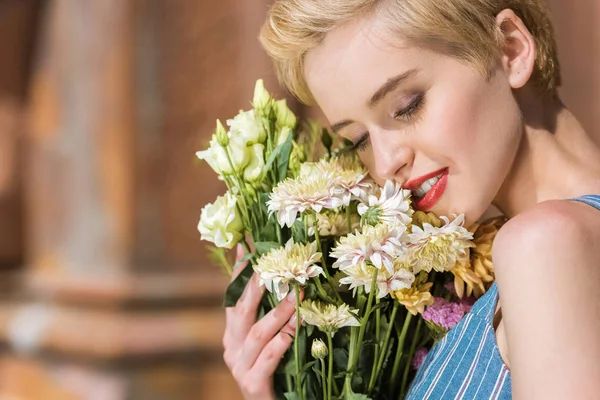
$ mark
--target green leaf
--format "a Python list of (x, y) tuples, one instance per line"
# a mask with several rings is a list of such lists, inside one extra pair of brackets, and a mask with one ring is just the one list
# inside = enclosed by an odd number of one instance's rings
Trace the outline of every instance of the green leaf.
[(269, 156), (265, 165), (263, 168), (263, 176), (266, 176), (271, 168), (275, 160), (280, 153), (283, 147), (284, 142), (275, 148)]
[(333, 140), (327, 129), (323, 128), (322, 130), (321, 137), (321, 141), (323, 145), (327, 150), (328, 154), (331, 154), (331, 149), (333, 142)]
[(282, 245), (276, 242), (256, 242), (254, 245), (257, 253), (258, 255), (262, 255), (268, 253), (270, 250), (282, 247)]
[(234, 269), (238, 268), (239, 266), (249, 260), (253, 257), (253, 254), (249, 253), (245, 255), (239, 260), (238, 260), (234, 266)]
[(303, 243), (307, 242), (307, 234), (304, 223), (303, 223), (301, 219), (299, 219), (294, 222), (293, 229), (293, 234), (294, 242), (299, 243)]
[(371, 398), (364, 394), (354, 393), (349, 393), (345, 398), (345, 399), (350, 400), (372, 400)]
[(251, 266), (246, 266), (242, 271), (229, 285), (226, 291), (223, 303), (223, 307), (234, 307), (241, 296), (244, 290), (254, 271)]
[(259, 238), (261, 242), (277, 242), (277, 229), (279, 229), (275, 218), (270, 218), (266, 224), (262, 228), (259, 233)]
[(346, 349), (338, 348), (334, 348), (333, 352), (334, 358), (334, 363), (337, 368), (338, 369), (343, 370), (345, 371), (347, 367), (348, 363), (348, 352)]
[(282, 147), (279, 155), (277, 158), (277, 162), (278, 182), (283, 181), (287, 176), (287, 172), (289, 161), (290, 156), (292, 148), (292, 138), (293, 134), (290, 134), (284, 143), (281, 144)]
[(315, 361), (311, 361), (305, 364), (304, 364), (300, 372), (303, 374), (309, 369), (317, 362)]
[(299, 400), (299, 396), (297, 392), (285, 392), (284, 395), (286, 400)]

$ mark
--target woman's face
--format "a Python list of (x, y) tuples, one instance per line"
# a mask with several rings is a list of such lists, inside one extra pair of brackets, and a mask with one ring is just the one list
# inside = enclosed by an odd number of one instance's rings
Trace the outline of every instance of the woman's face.
[[(413, 190), (413, 198), (423, 197), (415, 203), (418, 208), (444, 215), (464, 212), (468, 224), (478, 219), (491, 204), (509, 173), (517, 151), (522, 129), (519, 109), (503, 70), (500, 66), (489, 81), (470, 65), (450, 57), (404, 45), (390, 35), (374, 30), (371, 21), (363, 20), (347, 24), (329, 33), (324, 43), (307, 54), (305, 62), (305, 76), (311, 92), (336, 133), (354, 143), (360, 157), (379, 184), (391, 179)], [(444, 174), (427, 193), (428, 184), (416, 191), (420, 177)]]

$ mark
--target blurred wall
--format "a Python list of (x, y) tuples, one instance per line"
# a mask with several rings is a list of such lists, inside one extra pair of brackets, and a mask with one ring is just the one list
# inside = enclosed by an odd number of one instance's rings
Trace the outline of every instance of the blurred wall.
[[(16, 342), (5, 332), (37, 328), (31, 359), (7, 350), (0, 360), (0, 398), (7, 393), (26, 399), (87, 399), (99, 392), (98, 399), (232, 399), (241, 398), (220, 357), (224, 312), (218, 305), (227, 281), (209, 260), (195, 228), (202, 206), (225, 190), (206, 164), (194, 162), (194, 153), (208, 144), (216, 118), (227, 119), (249, 104), (255, 79), (265, 77), (268, 89), (283, 97), (275, 81), (273, 70), (256, 39), (269, 0), (242, 1), (148, 0), (4, 0), (0, 2), (0, 54), (4, 60), (0, 67), (0, 267), (22, 278), (22, 284), (7, 287), (18, 293), (7, 297), (0, 281), (0, 339), (14, 348)], [(600, 33), (593, 25), (600, 17), (596, 0), (550, 1), (558, 35), (564, 82), (560, 95), (600, 144), (599, 116)], [(319, 116), (318, 110), (306, 110), (291, 100), (292, 107), (301, 114)]]

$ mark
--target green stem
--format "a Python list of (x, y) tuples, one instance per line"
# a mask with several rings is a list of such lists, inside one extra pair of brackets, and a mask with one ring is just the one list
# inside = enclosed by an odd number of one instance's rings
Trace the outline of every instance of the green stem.
[(400, 392), (401, 398), (405, 398), (405, 393), (411, 362), (415, 352), (417, 341), (418, 336), (420, 332), (420, 329), (422, 324), (422, 320), (423, 319), (419, 318), (416, 327), (414, 336), (414, 340), (412, 341), (408, 356), (408, 362), (406, 363), (402, 379), (401, 388)]
[(333, 351), (332, 334), (328, 331), (327, 335), (329, 351), (329, 355), (328, 360), (329, 363), (328, 368), (327, 391), (327, 399), (331, 399), (332, 393), (333, 368)]
[(347, 372), (345, 385), (347, 384), (351, 391), (351, 385), (352, 377), (355, 372), (356, 366), (358, 362), (358, 357), (360, 353), (360, 349), (364, 336), (366, 326), (372, 309), (373, 299), (376, 287), (376, 283), (377, 275), (379, 271), (377, 268), (374, 268), (372, 279), (372, 283), (371, 288), (367, 302), (366, 312), (365, 313), (362, 321), (360, 327), (357, 340), (353, 345), (355, 349), (353, 357), (350, 361), (350, 367)]
[(347, 206), (346, 209), (346, 214), (348, 229), (348, 233), (352, 233), (352, 226), (351, 215), (350, 206)]
[(321, 281), (320, 283), (319, 277), (314, 277), (316, 278), (313, 278), (316, 285), (318, 294), (321, 299), (328, 302), (335, 303), (335, 300), (331, 299), (328, 295), (327, 293), (322, 286)]
[(304, 400), (302, 383), (300, 370), (299, 349), (300, 320), (300, 314), (299, 310), (300, 304), (300, 294), (299, 290), (298, 285), (294, 285), (295, 296), (296, 300), (296, 327), (294, 341), (294, 351), (296, 374), (296, 384), (300, 400)]
[[(409, 325), (412, 317), (411, 313), (407, 311), (407, 315), (406, 315), (405, 319), (399, 339), (393, 367), (392, 370), (392, 382), (395, 382), (395, 378), (397, 377), (398, 371), (403, 353), (404, 342)], [(391, 391), (390, 396), (392, 395), (396, 387), (395, 383), (390, 386)]]
[[(380, 340), (380, 308), (377, 308), (376, 313), (376, 341), (379, 342)], [(376, 298), (376, 304), (377, 306), (380, 302), (380, 298)]]
[[(396, 301), (394, 305), (388, 326), (386, 332), (381, 350), (381, 355), (378, 360), (376, 370), (378, 374), (381, 373), (381, 369), (386, 355), (388, 350), (389, 338), (390, 340), (392, 330), (394, 326), (394, 322), (400, 305), (401, 304)], [(372, 375), (369, 387), (369, 395), (372, 390), (376, 381)]]
[(330, 275), (327, 266), (326, 260), (323, 253), (322, 248), (320, 237), (318, 231), (318, 226), (317, 217), (314, 213), (315, 220), (314, 227), (314, 233), (318, 251), (322, 256), (322, 260), (323, 270), (327, 280), (332, 288), (334, 293), (336, 297), (337, 303), (338, 305), (344, 303), (340, 295), (336, 289), (333, 280)]
[[(353, 391), (351, 387), (352, 375), (351, 368), (352, 362), (356, 348), (356, 344), (359, 328), (354, 326), (350, 328), (351, 330), (349, 345), (349, 350), (348, 361), (346, 369), (346, 376), (342, 390), (342, 394), (349, 394)], [(364, 296), (364, 289), (362, 286), (357, 289), (357, 307), (359, 311), (359, 314), (361, 314), (363, 310)]]
[(329, 379), (326, 376), (325, 362), (323, 358), (321, 358), (320, 361), (321, 368), (322, 384), (323, 396), (323, 400), (327, 400), (328, 399), (327, 394), (327, 388), (326, 381), (328, 382)]

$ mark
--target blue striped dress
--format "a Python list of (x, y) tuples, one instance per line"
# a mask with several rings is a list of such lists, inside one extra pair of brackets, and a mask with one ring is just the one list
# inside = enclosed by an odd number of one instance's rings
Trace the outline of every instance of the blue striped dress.
[[(490, 288), (474, 305), (471, 311), (431, 349), (418, 371), (407, 396), (411, 400), (436, 399), (512, 399), (510, 372), (501, 357), (496, 340), (493, 319), (498, 299), (498, 290), (495, 282)], [(588, 195), (570, 199), (585, 203), (600, 210), (600, 195)]]

